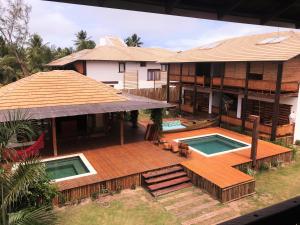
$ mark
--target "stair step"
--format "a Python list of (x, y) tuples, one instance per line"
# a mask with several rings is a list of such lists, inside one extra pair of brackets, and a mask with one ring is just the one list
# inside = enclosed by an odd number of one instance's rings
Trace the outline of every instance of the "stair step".
[(192, 183), (190, 182), (186, 182), (188, 183), (183, 183), (176, 185), (170, 187), (155, 191), (151, 192), (151, 194), (155, 197), (162, 196), (160, 195), (168, 194), (168, 193), (183, 189), (183, 188), (187, 188), (192, 186)]
[(191, 178), (185, 177), (179, 177), (181, 178), (177, 178), (163, 182), (157, 184), (149, 185), (148, 188), (150, 191), (154, 191), (160, 189), (172, 186), (178, 184), (183, 183), (191, 180), (189, 179)]
[(172, 167), (166, 168), (154, 171), (152, 171), (142, 174), (142, 176), (146, 179), (153, 177), (164, 175), (170, 173), (180, 171), (184, 169), (180, 166), (174, 166)]
[(145, 181), (147, 184), (151, 184), (160, 182), (165, 181), (176, 178), (184, 176), (188, 175), (187, 174), (187, 173), (183, 171), (178, 171), (180, 172), (171, 173), (166, 175), (158, 176), (153, 178), (147, 179)]

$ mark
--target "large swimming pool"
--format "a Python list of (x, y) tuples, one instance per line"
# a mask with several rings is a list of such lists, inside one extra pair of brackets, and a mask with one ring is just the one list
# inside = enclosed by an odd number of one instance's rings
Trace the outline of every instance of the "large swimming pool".
[(191, 149), (203, 155), (208, 156), (212, 156), (226, 153), (240, 150), (245, 149), (251, 147), (251, 145), (247, 143), (219, 134), (208, 134), (210, 135), (196, 136), (187, 138), (177, 139), (176, 141), (184, 142), (184, 143), (188, 144)]
[(61, 181), (76, 178), (93, 174), (97, 173), (88, 161), (83, 154), (76, 154), (74, 155), (65, 156), (53, 158), (43, 160), (44, 164), (45, 162), (46, 172), (52, 181)]

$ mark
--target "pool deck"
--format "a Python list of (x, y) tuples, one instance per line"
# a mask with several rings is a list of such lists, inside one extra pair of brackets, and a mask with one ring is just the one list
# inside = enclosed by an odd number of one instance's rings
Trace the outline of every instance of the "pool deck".
[[(166, 151), (150, 142), (143, 140), (145, 130), (141, 127), (135, 131), (129, 130), (125, 131), (125, 145), (118, 145), (118, 135), (112, 135), (108, 137), (99, 138), (87, 141), (81, 141), (63, 145), (58, 149), (59, 155), (65, 155), (77, 153), (83, 153), (84, 155), (97, 172), (97, 174), (84, 177), (57, 182), (60, 191), (66, 192), (68, 196), (73, 196), (77, 197), (87, 196), (99, 189), (99, 185), (104, 182), (110, 187), (116, 188), (120, 182), (124, 188), (130, 188), (132, 184), (141, 185), (142, 183), (141, 174), (144, 172), (179, 164), (185, 167), (190, 174), (194, 184), (202, 183), (200, 187), (205, 189), (221, 201), (227, 201), (231, 199), (236, 199), (242, 196), (246, 196), (245, 192), (254, 192), (255, 185), (254, 178), (233, 167), (243, 164), (251, 162), (250, 155), (250, 149), (251, 148), (209, 157), (193, 152), (189, 158), (183, 158), (173, 153)], [(251, 137), (247, 136), (221, 128), (206, 128), (197, 130), (165, 134), (165, 139), (171, 142), (175, 139), (184, 138), (214, 133), (218, 133), (247, 143), (251, 143)], [(264, 141), (259, 141), (258, 146), (257, 159), (262, 160), (274, 157), (277, 159), (282, 155), (287, 158), (291, 155), (289, 149)], [(236, 196), (234, 196), (236, 192), (240, 193)], [(225, 194), (226, 190), (230, 190)]]
[[(253, 177), (250, 176), (233, 167), (243, 164), (251, 162), (250, 155), (251, 149), (247, 147), (247, 149), (231, 152), (226, 153), (219, 155), (208, 157), (202, 155), (193, 151), (189, 159), (185, 160), (181, 164), (190, 170), (220, 187), (221, 188), (225, 188), (253, 180)], [(165, 139), (171, 142), (175, 139), (184, 138), (215, 133), (217, 133), (245, 142), (251, 144), (251, 137), (241, 134), (217, 127), (208, 128), (191, 131), (182, 132), (165, 134)], [(265, 158), (290, 152), (290, 150), (286, 148), (264, 141), (260, 140), (258, 144), (257, 155), (258, 160)]]

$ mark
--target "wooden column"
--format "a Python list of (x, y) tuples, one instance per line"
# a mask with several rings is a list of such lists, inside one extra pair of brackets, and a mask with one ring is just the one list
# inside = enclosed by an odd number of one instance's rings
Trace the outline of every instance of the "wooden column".
[(278, 124), (279, 112), (280, 97), (281, 91), (281, 87), (283, 68), (283, 63), (281, 62), (278, 63), (277, 73), (277, 77), (275, 94), (274, 101), (273, 111), (272, 122), (271, 137), (271, 141), (275, 141), (276, 137), (276, 133)]
[(219, 125), (220, 127), (222, 122), (221, 119), (223, 112), (222, 113), (223, 109), (222, 111), (223, 101), (223, 92), (224, 82), (225, 70), (225, 66), (226, 66), (225, 64), (221, 75), (220, 88), (220, 93), (219, 108)]
[(170, 100), (170, 74), (169, 73), (170, 69), (169, 71), (170, 65), (171, 64), (168, 64), (167, 69), (167, 84), (166, 91), (167, 101), (169, 104)]
[(245, 125), (247, 117), (248, 105), (248, 86), (249, 80), (250, 66), (250, 62), (247, 62), (246, 69), (245, 88), (244, 86), (244, 97), (242, 103), (242, 130), (244, 133), (245, 129)]
[(51, 120), (52, 130), (52, 141), (54, 156), (57, 156), (57, 140), (56, 125), (56, 118), (52, 118)]
[(120, 112), (120, 144), (123, 145), (124, 143), (124, 112)]
[(253, 120), (252, 140), (251, 147), (251, 157), (250, 155), (252, 162), (252, 167), (254, 168), (256, 167), (257, 153), (258, 140), (259, 136), (259, 131), (260, 117), (255, 115), (251, 115), (251, 119)]
[(179, 110), (181, 114), (182, 97), (182, 87), (183, 89), (182, 80), (183, 67), (183, 63), (180, 63), (180, 81), (179, 96)]
[(195, 72), (194, 79), (194, 86), (193, 101), (193, 112), (194, 116), (196, 114), (197, 100), (197, 77)]

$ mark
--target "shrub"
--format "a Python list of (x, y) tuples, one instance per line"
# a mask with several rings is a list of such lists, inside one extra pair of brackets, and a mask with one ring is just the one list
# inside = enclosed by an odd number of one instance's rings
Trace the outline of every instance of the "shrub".
[(278, 167), (280, 164), (279, 160), (277, 159), (273, 159), (271, 162), (271, 167)]
[(117, 194), (121, 193), (122, 187), (121, 185), (118, 185), (116, 189), (116, 192)]
[(296, 145), (300, 145), (300, 140), (296, 140), (295, 143)]
[(254, 170), (249, 167), (248, 166), (246, 173), (247, 174), (251, 176), (254, 176), (255, 174), (255, 170)]
[(259, 166), (259, 170), (262, 171), (264, 171), (269, 170), (270, 166), (269, 163), (264, 162)]
[(91, 195), (91, 196), (92, 201), (96, 201), (94, 200), (98, 199), (99, 195), (99, 192), (93, 192)]

